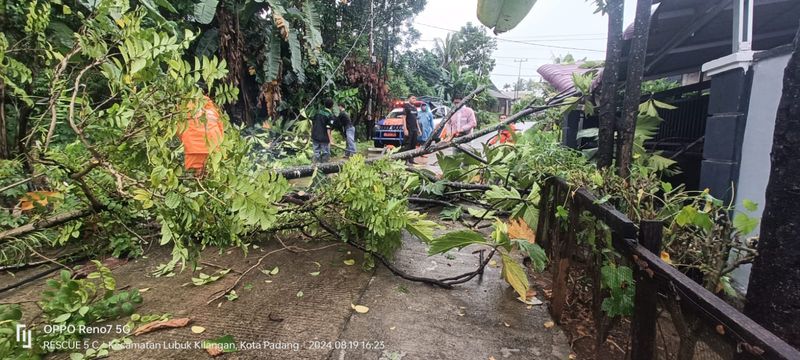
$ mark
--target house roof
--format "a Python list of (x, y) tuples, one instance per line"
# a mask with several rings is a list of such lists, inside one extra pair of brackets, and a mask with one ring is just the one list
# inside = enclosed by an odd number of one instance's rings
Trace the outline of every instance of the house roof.
[[(650, 78), (699, 71), (703, 63), (728, 55), (732, 52), (733, 30), (733, 0), (655, 0), (658, 5), (653, 14), (649, 36), (645, 75)], [(767, 50), (791, 42), (797, 29), (800, 16), (800, 0), (754, 0), (753, 50)], [(625, 31), (632, 35), (632, 26)], [(626, 40), (626, 50), (629, 44)]]
[[(544, 80), (551, 84), (558, 92), (562, 92), (572, 90), (574, 86), (572, 75), (575, 74), (583, 74), (592, 70), (596, 70), (596, 68), (586, 68), (582, 67), (583, 62), (578, 62), (573, 64), (547, 64), (540, 67), (537, 70)], [(597, 76), (594, 81), (593, 86), (594, 87), (601, 77)]]

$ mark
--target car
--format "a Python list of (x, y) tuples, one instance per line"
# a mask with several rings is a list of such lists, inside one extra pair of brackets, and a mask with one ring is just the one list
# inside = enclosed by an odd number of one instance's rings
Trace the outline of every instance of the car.
[[(377, 120), (373, 130), (373, 140), (374, 146), (380, 148), (388, 145), (395, 146), (402, 146), (404, 139), (403, 130), (405, 121), (405, 117), (403, 109), (404, 102), (399, 100), (393, 102), (392, 110), (383, 119)], [(422, 103), (427, 103), (434, 116), (433, 124), (435, 128), (444, 118), (449, 111), (449, 107), (436, 101), (426, 99), (425, 101), (418, 101), (414, 104), (419, 112)]]

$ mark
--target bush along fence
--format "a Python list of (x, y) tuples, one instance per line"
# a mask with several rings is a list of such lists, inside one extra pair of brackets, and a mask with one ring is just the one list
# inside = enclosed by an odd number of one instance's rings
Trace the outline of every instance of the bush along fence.
[[(694, 334), (700, 334), (700, 340), (706, 342), (708, 337), (721, 338), (730, 352), (745, 352), (752, 358), (775, 359), (800, 359), (800, 352), (746, 316), (660, 257), (663, 223), (659, 221), (643, 221), (637, 225), (614, 207), (600, 200), (586, 189), (571, 187), (563, 178), (551, 177), (544, 182), (541, 194), (536, 240), (544, 247), (550, 258), (553, 285), (550, 311), (556, 321), (560, 322), (567, 306), (569, 270), (579, 261), (587, 265), (587, 271), (591, 281), (592, 314), (598, 346), (605, 341), (611, 329), (622, 315), (630, 315), (630, 339), (628, 351), (632, 360), (646, 360), (663, 357), (657, 355), (657, 321), (660, 315), (659, 308), (668, 310), (672, 322), (680, 335), (680, 328), (692, 325)], [(676, 355), (678, 359), (692, 359), (697, 339), (687, 339), (681, 334), (676, 341), (680, 342)]]

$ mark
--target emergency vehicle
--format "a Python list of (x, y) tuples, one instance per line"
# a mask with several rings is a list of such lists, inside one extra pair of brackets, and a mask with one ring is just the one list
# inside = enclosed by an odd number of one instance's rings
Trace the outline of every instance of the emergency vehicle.
[[(392, 104), (392, 110), (383, 119), (377, 120), (373, 130), (373, 141), (375, 147), (383, 147), (387, 145), (396, 146), (402, 146), (404, 139), (403, 131), (405, 124), (405, 117), (403, 109), (404, 101), (400, 100), (395, 100)], [(414, 104), (419, 112), (421, 109), (421, 104), (426, 103), (434, 116), (433, 124), (435, 129), (444, 118), (449, 111), (449, 108), (434, 98), (420, 97)], [(443, 136), (440, 133), (439, 137)]]

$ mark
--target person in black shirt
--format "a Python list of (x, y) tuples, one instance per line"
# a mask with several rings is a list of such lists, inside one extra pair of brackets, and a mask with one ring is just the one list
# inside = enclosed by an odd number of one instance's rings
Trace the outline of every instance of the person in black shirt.
[(311, 133), (313, 152), (313, 163), (328, 162), (330, 158), (330, 146), (332, 142), (332, 130), (334, 127), (335, 119), (331, 111), (333, 105), (333, 101), (330, 97), (323, 100), (324, 109), (320, 110), (312, 119), (312, 126)]
[(349, 158), (350, 156), (355, 155), (357, 151), (356, 147), (355, 136), (355, 128), (349, 115), (345, 110), (344, 104), (339, 104), (339, 108), (338, 125), (340, 126), (346, 141), (345, 158)]
[[(412, 150), (416, 148), (419, 134), (421, 133), (417, 119), (418, 111), (415, 104), (416, 102), (416, 97), (412, 95), (408, 97), (408, 102), (404, 104), (403, 108), (405, 117), (405, 127), (404, 132), (405, 138), (405, 142), (401, 150), (404, 151)], [(414, 164), (413, 159), (408, 159), (407, 164)]]

